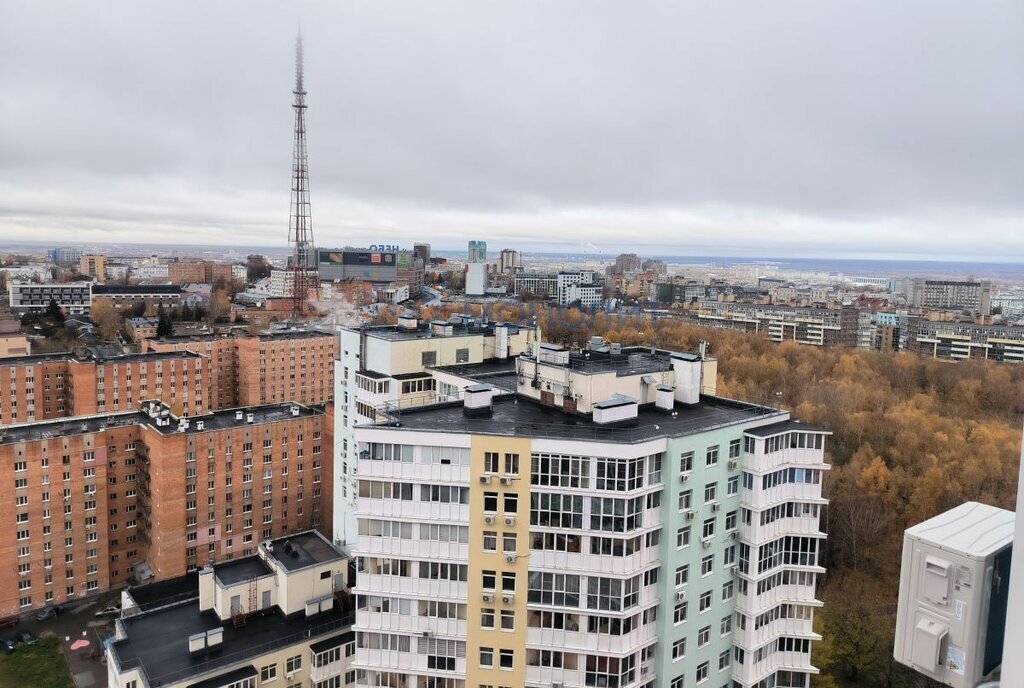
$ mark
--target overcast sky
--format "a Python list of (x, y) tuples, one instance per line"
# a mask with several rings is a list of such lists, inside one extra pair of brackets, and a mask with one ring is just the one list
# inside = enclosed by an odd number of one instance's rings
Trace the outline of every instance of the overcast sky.
[(1019, 0), (803, 2), (672, 1), (342, 2), (35, 2), (0, 0), (0, 239), (273, 245), (286, 243), (292, 146), (293, 40), (300, 21), (305, 39), (312, 207), (316, 242), (323, 245), (430, 242), (441, 248), (461, 247), (469, 237), (487, 239), (492, 248), (681, 254), (1024, 259), (1024, 3)]

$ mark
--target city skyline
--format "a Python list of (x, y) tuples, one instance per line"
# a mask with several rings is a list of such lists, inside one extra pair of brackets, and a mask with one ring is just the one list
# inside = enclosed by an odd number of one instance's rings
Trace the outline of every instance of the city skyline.
[[(1024, 96), (1011, 75), (1020, 8), (1009, 4), (937, 9), (926, 17), (880, 4), (836, 9), (793, 3), (792, 11), (651, 6), (648, 12), (597, 6), (581, 21), (570, 9), (542, 14), (529, 3), (496, 9), (493, 17), (453, 4), (438, 11), (397, 4), (361, 11), (310, 4), (286, 12), (258, 6), (241, 19), (228, 9), (211, 8), (200, 24), (173, 10), (123, 6), (115, 26), (89, 8), (50, 16), (45, 9), (21, 7), (1, 29), (4, 95), (0, 147), (0, 230), (11, 240), (157, 241), (170, 234), (193, 243), (284, 245), (289, 147), (292, 28), (300, 13), (306, 25), (314, 206), (322, 245), (428, 240), (442, 248), (475, 236), (526, 250), (767, 255), (1013, 260), (1024, 255), (1016, 180), (1022, 176), (1014, 127), (1024, 109)], [(60, 107), (45, 94), (61, 93)]]

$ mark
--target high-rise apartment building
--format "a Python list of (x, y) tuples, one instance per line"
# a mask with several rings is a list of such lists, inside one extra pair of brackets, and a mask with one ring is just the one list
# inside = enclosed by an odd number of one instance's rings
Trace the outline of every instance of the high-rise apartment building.
[(498, 265), (498, 272), (505, 274), (513, 274), (517, 271), (522, 269), (521, 258), (520, 254), (516, 251), (512, 249), (503, 249), (500, 254)]
[(53, 353), (0, 359), (0, 425), (28, 423), (74, 416), (100, 414), (136, 409), (143, 400), (157, 399), (166, 402), (175, 413), (197, 414), (206, 412), (210, 407), (208, 394), (210, 369), (207, 359), (195, 353), (184, 351), (150, 354), (133, 354), (110, 357), (88, 354)]
[(922, 308), (933, 309), (950, 309), (970, 311), (983, 315), (989, 315), (991, 311), (991, 286), (989, 282), (948, 280), (931, 280), (918, 278), (911, 281), (910, 294), (912, 305)]
[(266, 332), (255, 335), (194, 335), (146, 340), (147, 350), (155, 352), (190, 352), (203, 356), (209, 363), (208, 392), (211, 408), (215, 409), (290, 401), (306, 404), (324, 404), (331, 400), (334, 389), (334, 366), (338, 351), (338, 339), (336, 335), (317, 330), (287, 330)]
[(618, 255), (611, 270), (613, 274), (623, 274), (629, 272), (641, 270), (642, 262), (639, 256), (634, 253), (625, 253)]
[(402, 314), (395, 326), (339, 327), (340, 349), (334, 374), (335, 428), (335, 508), (334, 539), (347, 544), (355, 543), (357, 536), (354, 508), (357, 500), (356, 479), (357, 456), (353, 436), (356, 425), (376, 422), (379, 409), (406, 408), (448, 400), (461, 399), (465, 380), (448, 372), (454, 365), (458, 371), (472, 371), (493, 380), (500, 374), (506, 379), (515, 374), (514, 358), (527, 350), (536, 336), (535, 330), (512, 323), (485, 322), (463, 315), (454, 315), (447, 319), (421, 324), (413, 313)]
[(420, 260), (425, 267), (429, 266), (431, 255), (431, 244), (427, 243), (415, 243), (413, 249), (413, 254), (415, 259)]
[(70, 247), (61, 247), (48, 250), (48, 258), (55, 264), (62, 266), (78, 265), (82, 256), (81, 249)]
[(487, 259), (487, 246), (486, 241), (472, 240), (468, 242), (468, 263), (484, 263)]
[(0, 556), (12, 564), (0, 571), (0, 617), (88, 596), (131, 581), (176, 577), (214, 562), (252, 554), (260, 541), (330, 523), (332, 468), (330, 457), (333, 429), (325, 410), (292, 404), (276, 404), (185, 416), (175, 414), (166, 404), (147, 401), (141, 411), (127, 411), (5, 427), (0, 435), (0, 479), (14, 491), (0, 507)]
[(817, 671), (810, 662), (817, 577), (824, 572), (817, 557), (825, 537), (819, 526), (825, 431), (792, 421), (788, 412), (714, 397), (714, 362), (694, 355), (596, 344), (583, 353), (540, 344), (518, 360), (518, 394), (502, 393), (486, 383), (467, 387), (462, 402), (390, 411), (380, 423), (355, 428), (359, 452), (358, 543), (356, 685), (405, 687), (556, 686), (679, 687), (704, 685), (744, 688), (807, 687)]
[(79, 268), (79, 272), (92, 278), (101, 283), (105, 281), (106, 277), (105, 268), (105, 259), (104, 255), (91, 254), (81, 256)]

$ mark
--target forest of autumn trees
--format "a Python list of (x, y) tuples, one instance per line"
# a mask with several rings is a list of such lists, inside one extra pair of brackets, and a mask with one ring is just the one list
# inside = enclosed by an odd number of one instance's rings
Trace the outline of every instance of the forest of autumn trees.
[(953, 363), (921, 359), (911, 354), (807, 346), (791, 342), (777, 344), (760, 335), (696, 327), (670, 319), (625, 318), (569, 309), (538, 310), (512, 304), (487, 313), (488, 318), (521, 323), (535, 317), (547, 341), (579, 345), (595, 334), (615, 342), (694, 352), (702, 339), (710, 343), (710, 354), (718, 359), (718, 395), (786, 408), (799, 420), (824, 427), (834, 433), (826, 444), (826, 461), (833, 466), (823, 486), (830, 502), (822, 522), (828, 538), (824, 565), (829, 568), (817, 595), (826, 604), (815, 616), (823, 640), (815, 645), (814, 663), (823, 673), (812, 682), (816, 688), (857, 686), (895, 688), (926, 685), (892, 660), (892, 652), (903, 530), (965, 501), (977, 501), (1014, 510), (1024, 405), (1024, 366), (976, 361)]

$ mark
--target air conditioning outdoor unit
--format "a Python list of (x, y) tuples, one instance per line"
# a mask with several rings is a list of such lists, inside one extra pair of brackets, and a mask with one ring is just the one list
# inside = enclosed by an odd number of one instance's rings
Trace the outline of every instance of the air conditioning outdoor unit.
[(679, 477), (681, 482), (685, 483), (689, 480), (690, 474), (687, 472), (682, 472)]
[(730, 533), (730, 537), (733, 541), (734, 540), (738, 539), (738, 533), (737, 531), (733, 531)]
[(501, 599), (503, 604), (512, 604), (514, 601), (514, 595), (511, 593), (504, 593)]
[(734, 470), (738, 468), (739, 462), (737, 459), (730, 459), (728, 462), (728, 469), (730, 470)]
[(685, 590), (679, 590), (675, 592), (675, 601), (686, 601), (687, 594)]
[(710, 538), (703, 540), (702, 543), (704, 549), (710, 549), (714, 541)]
[(507, 564), (508, 563), (513, 564), (516, 562), (517, 558), (516, 554), (509, 554), (505, 556)]
[(500, 484), (504, 486), (508, 486), (512, 484), (512, 478), (507, 476), (502, 476), (499, 480)]
[(486, 603), (492, 603), (494, 600), (494, 595), (490, 593), (483, 593), (482, 596), (482, 601)]
[(483, 475), (479, 477), (479, 482), (482, 484), (489, 484), (491, 481), (491, 477), (487, 475)]
[(685, 519), (689, 521), (690, 521), (694, 520), (695, 516), (695, 512), (693, 510), (687, 509), (684, 513)]
[(712, 504), (712, 512), (716, 512), (720, 511), (721, 507), (721, 504), (716, 502)]
[(514, 517), (506, 516), (504, 520), (504, 525), (508, 527), (512, 527), (515, 526), (515, 519)]
[(493, 516), (489, 516), (489, 515), (484, 517), (484, 524), (487, 525), (494, 525), (495, 521), (495, 517)]

